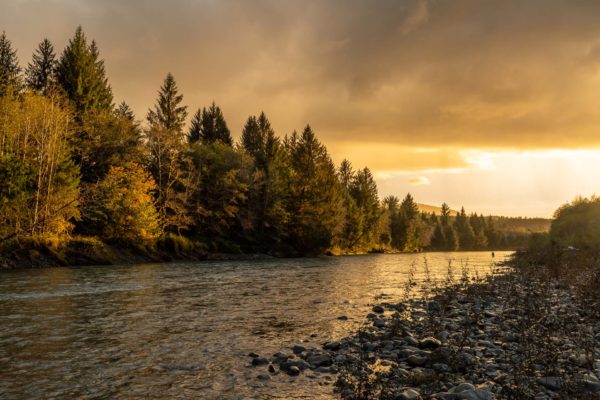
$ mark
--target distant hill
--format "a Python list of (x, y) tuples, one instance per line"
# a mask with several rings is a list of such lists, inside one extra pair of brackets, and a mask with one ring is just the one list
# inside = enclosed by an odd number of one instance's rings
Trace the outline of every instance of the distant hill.
[[(436, 215), (441, 215), (441, 207), (434, 206), (425, 204), (417, 203), (420, 212), (424, 212), (430, 214), (433, 212)], [(454, 216), (457, 212), (456, 210), (451, 210), (451, 215)]]
[[(495, 223), (497, 230), (505, 232), (528, 233), (536, 233), (549, 231), (550, 225), (552, 220), (544, 218), (507, 217), (499, 216), (492, 216), (492, 218)], [(418, 203), (419, 211), (431, 214), (432, 212), (439, 216), (441, 213), (441, 207)], [(451, 216), (454, 217), (456, 215), (457, 211), (451, 209)], [(466, 214), (471, 214), (468, 210)]]

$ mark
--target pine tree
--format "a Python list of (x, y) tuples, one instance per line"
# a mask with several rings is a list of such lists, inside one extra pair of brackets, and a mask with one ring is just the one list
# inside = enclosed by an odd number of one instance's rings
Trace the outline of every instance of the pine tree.
[(475, 246), (475, 235), (467, 217), (464, 207), (461, 207), (461, 211), (458, 213), (454, 222), (454, 227), (458, 238), (459, 248), (462, 250), (472, 250)]
[(168, 73), (158, 93), (158, 99), (154, 108), (149, 110), (147, 117), (149, 123), (154, 126), (161, 129), (173, 132), (174, 135), (179, 136), (183, 135), (183, 129), (187, 115), (187, 106), (180, 105), (183, 99), (183, 95), (179, 94), (176, 82), (172, 74)]
[(380, 213), (377, 186), (369, 169), (365, 167), (364, 169), (358, 171), (353, 177), (350, 184), (349, 193), (360, 213), (361, 221), (361, 229), (358, 229), (358, 235), (350, 245), (351, 248), (360, 241), (371, 242), (374, 238), (374, 234), (377, 227), (377, 223)]
[(4, 30), (0, 36), (0, 96), (5, 95), (11, 86), (14, 90), (18, 91), (20, 83), (20, 68), (16, 52), (16, 50), (12, 48), (12, 43), (7, 37)]
[(430, 247), (434, 250), (445, 250), (447, 247), (447, 240), (442, 226), (439, 222), (435, 226), (430, 242)]
[(355, 173), (349, 160), (344, 159), (341, 163), (338, 169), (338, 178), (342, 187), (346, 189), (346, 191), (350, 191), (350, 185)]
[(229, 129), (226, 123), (221, 109), (213, 102), (209, 108), (203, 108), (201, 122), (201, 127), (199, 135), (199, 139), (204, 143), (213, 143), (216, 141), (220, 141), (223, 143), (231, 146), (233, 142)]
[(32, 57), (32, 61), (28, 65), (26, 72), (26, 78), (27, 86), (31, 89), (39, 92), (43, 94), (48, 94), (50, 90), (54, 85), (56, 80), (56, 71), (57, 63), (53, 45), (51, 43), (47, 38), (44, 38), (35, 51)]
[(133, 111), (125, 101), (122, 101), (116, 110), (116, 115), (120, 118), (126, 119), (127, 120), (131, 122), (135, 122), (135, 116)]
[(202, 110), (198, 109), (194, 115), (193, 115), (188, 133), (188, 143), (193, 144), (201, 139), (202, 125)]
[(338, 229), (342, 226), (341, 200), (339, 184), (337, 180), (335, 168), (325, 146), (319, 142), (311, 128), (307, 125), (301, 136), (294, 133), (284, 141), (290, 160), (292, 180), (290, 184), (287, 207), (290, 217), (288, 232), (292, 246), (301, 254), (313, 254), (318, 253), (330, 247)]
[(440, 215), (441, 213), (440, 221), (442, 225), (446, 225), (449, 223), (450, 213), (450, 208), (447, 203), (444, 202), (441, 206), (441, 208)]
[(88, 45), (86, 37), (80, 25), (60, 57), (57, 68), (57, 81), (75, 106), (79, 122), (86, 114), (112, 110), (112, 90), (107, 80), (103, 61), (99, 57), (99, 52), (95, 41)]
[[(266, 115), (262, 112), (258, 117), (250, 116), (243, 130), (241, 140), (242, 147), (254, 158), (257, 168), (264, 170), (275, 157), (280, 147), (280, 143), (274, 132)], [(226, 140), (224, 143), (229, 144)]]

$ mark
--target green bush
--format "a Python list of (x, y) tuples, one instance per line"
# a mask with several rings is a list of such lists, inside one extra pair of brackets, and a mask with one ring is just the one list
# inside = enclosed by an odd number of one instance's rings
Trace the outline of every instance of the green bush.
[(594, 196), (590, 198), (578, 198), (573, 201), (560, 207), (555, 213), (553, 221), (550, 230), (550, 239), (563, 247), (567, 247), (571, 246), (580, 249), (600, 249), (600, 198)]

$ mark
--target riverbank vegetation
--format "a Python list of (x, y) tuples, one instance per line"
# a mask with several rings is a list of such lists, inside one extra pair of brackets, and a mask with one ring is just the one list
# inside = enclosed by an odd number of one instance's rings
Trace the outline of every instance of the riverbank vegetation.
[(598, 351), (600, 296), (598, 289), (600, 282), (600, 197), (575, 199), (557, 209), (549, 233), (533, 235), (528, 250), (520, 252), (507, 264), (494, 267), (487, 276), (470, 275), (464, 265), (460, 274), (449, 265), (447, 279), (437, 282), (430, 279), (426, 261), (424, 265), (424, 281), (417, 286), (418, 296), (412, 295), (414, 271), (410, 274), (402, 301), (377, 304), (358, 333), (337, 343), (334, 351), (327, 352), (335, 371), (339, 371), (336, 388), (343, 399), (495, 399), (533, 398), (596, 399), (600, 391), (600, 355)]
[(337, 167), (309, 124), (300, 131), (277, 137), (264, 111), (248, 118), (237, 143), (231, 133), (222, 110), (216, 103), (201, 107), (188, 108), (172, 74), (166, 74), (154, 106), (148, 112), (144, 122), (139, 121), (125, 102), (116, 105), (98, 47), (79, 27), (60, 55), (46, 38), (39, 44), (26, 68), (21, 67), (6, 33), (0, 36), (0, 249), (5, 265), (26, 249), (33, 264), (40, 250), (56, 253), (67, 264), (71, 248), (81, 243), (96, 247), (92, 254), (106, 248), (139, 249), (140, 255), (149, 259), (157, 258), (162, 242), (176, 242), (199, 257), (208, 253), (268, 253), (276, 256), (385, 251), (512, 249), (524, 244), (529, 233), (502, 227), (500, 219), (464, 212), (452, 213), (445, 203), (440, 214), (420, 212), (410, 193), (401, 200), (393, 195), (380, 200), (373, 175), (367, 167), (355, 169), (347, 159)]

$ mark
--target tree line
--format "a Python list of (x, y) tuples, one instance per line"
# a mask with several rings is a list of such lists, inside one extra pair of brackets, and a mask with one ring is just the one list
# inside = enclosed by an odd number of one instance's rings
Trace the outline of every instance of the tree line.
[(21, 68), (15, 51), (4, 32), (0, 40), (0, 241), (36, 236), (68, 237), (73, 235), (88, 236), (121, 243), (149, 240), (171, 235), (205, 246), (207, 251), (256, 252), (289, 255), (317, 254), (330, 250), (345, 252), (397, 250), (401, 251), (477, 249), (510, 247), (512, 239), (496, 230), (492, 218), (465, 214), (465, 209), (453, 216), (445, 203), (441, 215), (421, 213), (410, 193), (401, 201), (392, 195), (380, 201), (372, 173), (368, 168), (356, 169), (346, 160), (336, 167), (327, 150), (309, 126), (281, 137), (276, 134), (264, 112), (248, 117), (238, 142), (234, 141), (222, 111), (216, 103), (195, 110), (187, 127), (188, 108), (172, 74), (166, 74), (154, 105), (148, 112), (144, 123), (140, 122), (125, 102), (116, 105), (96, 41), (89, 41), (80, 26), (59, 56), (47, 38), (39, 44), (26, 68)]

